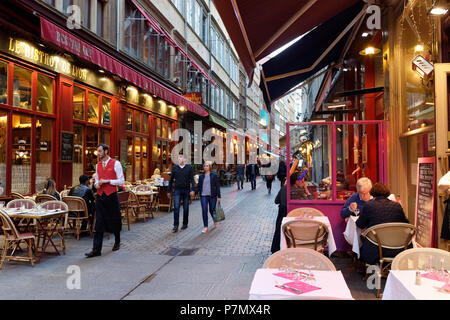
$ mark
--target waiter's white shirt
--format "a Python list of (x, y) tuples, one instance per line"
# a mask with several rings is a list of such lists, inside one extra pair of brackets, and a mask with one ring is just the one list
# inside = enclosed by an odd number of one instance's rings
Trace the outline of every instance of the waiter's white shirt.
[[(110, 180), (110, 184), (112, 185), (119, 186), (123, 185), (125, 180), (124, 179), (123, 170), (120, 162), (116, 160), (115, 163), (114, 169), (116, 174), (117, 179), (113, 180)], [(98, 176), (97, 169), (97, 165), (96, 167), (95, 180), (95, 184), (98, 184), (99, 181)], [(106, 167), (111, 158), (109, 156), (108, 159), (106, 161), (102, 161), (103, 163), (103, 167)]]
[(444, 192), (448, 192), (450, 187), (450, 171), (449, 171), (439, 180), (438, 185), (439, 191)]

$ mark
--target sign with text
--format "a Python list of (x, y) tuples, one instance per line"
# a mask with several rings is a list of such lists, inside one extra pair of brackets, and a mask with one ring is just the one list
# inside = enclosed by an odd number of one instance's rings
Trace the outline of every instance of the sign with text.
[(61, 131), (61, 142), (60, 161), (63, 162), (72, 162), (73, 160), (74, 140), (74, 133), (72, 132)]
[(436, 212), (435, 197), (436, 193), (435, 186), (435, 157), (430, 157), (428, 158), (418, 158), (417, 175), (417, 183), (415, 217), (415, 226), (417, 227), (416, 242), (423, 247), (432, 247), (434, 244), (435, 210)]
[(189, 92), (185, 94), (184, 97), (193, 102), (199, 105), (202, 105), (202, 93), (200, 92)]

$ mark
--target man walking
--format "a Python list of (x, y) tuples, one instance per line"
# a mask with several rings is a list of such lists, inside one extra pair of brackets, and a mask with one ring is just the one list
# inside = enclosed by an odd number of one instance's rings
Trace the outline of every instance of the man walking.
[(179, 222), (180, 200), (183, 199), (183, 224), (181, 230), (186, 229), (188, 225), (189, 205), (190, 196), (195, 196), (194, 187), (195, 187), (193, 173), (193, 169), (190, 164), (186, 164), (186, 160), (183, 155), (179, 155), (178, 160), (179, 164), (173, 166), (170, 178), (168, 189), (168, 197), (171, 197), (172, 186), (174, 186), (174, 226), (172, 232), (175, 233), (178, 231)]
[(123, 170), (120, 162), (109, 157), (109, 147), (105, 144), (100, 144), (97, 149), (98, 156), (100, 160), (96, 166), (95, 183), (94, 185), (97, 190), (97, 195), (95, 203), (96, 217), (96, 221), (93, 245), (93, 250), (85, 255), (89, 258), (101, 255), (104, 232), (114, 233), (115, 241), (112, 251), (117, 251), (120, 247), (120, 233), (122, 226), (122, 220), (117, 192), (117, 187), (124, 184)]
[(259, 173), (259, 169), (257, 164), (253, 163), (254, 164), (250, 164), (250, 178), (252, 189), (253, 190), (257, 189), (256, 188), (256, 177)]
[(244, 169), (245, 171), (244, 165), (240, 164), (238, 164), (237, 167), (237, 173), (236, 178), (238, 189), (238, 190), (243, 189), (244, 177)]

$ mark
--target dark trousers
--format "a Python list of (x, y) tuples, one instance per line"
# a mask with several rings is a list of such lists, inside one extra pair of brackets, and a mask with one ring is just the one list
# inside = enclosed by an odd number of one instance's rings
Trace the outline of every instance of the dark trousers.
[(266, 178), (266, 183), (267, 189), (269, 190), (269, 194), (270, 193), (272, 186), (273, 179), (270, 179)]
[(204, 226), (206, 229), (208, 226), (208, 205), (209, 207), (209, 211), (211, 215), (212, 218), (214, 213), (217, 201), (217, 197), (205, 196), (201, 196), (200, 201), (201, 199), (202, 214)]
[(252, 174), (250, 178), (252, 190), (255, 189), (256, 189), (256, 174), (253, 174), (253, 176)]
[(241, 189), (243, 189), (244, 178), (243, 175), (237, 175), (236, 179), (237, 181), (238, 190)]
[(189, 189), (175, 189), (174, 194), (174, 227), (178, 227), (179, 225), (179, 220), (180, 204), (182, 198), (183, 200), (183, 226), (188, 226), (189, 207), (190, 193)]
[[(94, 233), (93, 246), (93, 251), (97, 252), (101, 252), (102, 248), (104, 233), (105, 232), (96, 232)], [(115, 242), (116, 244), (120, 243), (120, 232), (115, 232), (117, 233), (114, 233), (115, 238)]]
[(286, 177), (282, 177), (280, 180), (280, 188), (283, 186), (286, 180)]
[(271, 247), (271, 252), (274, 253), (280, 250), (281, 232), (281, 226), (282, 220), (287, 214), (287, 208), (283, 206), (279, 206), (279, 209), (275, 225), (275, 230), (273, 239)]

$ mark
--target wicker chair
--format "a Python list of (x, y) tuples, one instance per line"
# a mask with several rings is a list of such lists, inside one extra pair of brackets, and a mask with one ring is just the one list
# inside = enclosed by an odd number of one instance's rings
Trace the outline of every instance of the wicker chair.
[(128, 230), (130, 230), (129, 207), (129, 200), (131, 191), (122, 191), (117, 193), (120, 206), (121, 213), (122, 215), (122, 220), (125, 216), (127, 221)]
[(144, 192), (153, 191), (151, 186), (149, 185), (138, 185), (135, 189), (136, 192)]
[(149, 201), (150, 203), (150, 211), (147, 203), (141, 203), (139, 199), (134, 192), (130, 192), (129, 195), (129, 208), (133, 210), (134, 216), (136, 220), (140, 220), (141, 219), (145, 222), (146, 222), (147, 216), (152, 217), (153, 213), (151, 211), (151, 200)]
[[(80, 197), (70, 196), (62, 197), (62, 201), (67, 204), (69, 212), (68, 219), (68, 230), (66, 230), (66, 234), (72, 234), (76, 235), (77, 240), (79, 240), (80, 233), (85, 232), (92, 234), (90, 228), (88, 208), (84, 199)], [(81, 227), (83, 221), (87, 221), (86, 228), (82, 230)]]
[[(35, 246), (35, 236), (31, 233), (19, 233), (14, 224), (10, 218), (7, 213), (0, 209), (0, 220), (2, 223), (1, 227), (4, 233), (4, 243), (2, 253), (0, 260), (0, 269), (2, 269), (3, 264), (5, 260), (24, 261), (29, 261), (34, 268), (34, 259), (33, 254)], [(14, 255), (14, 254), (22, 242), (25, 242), (27, 246), (28, 256), (24, 256)]]
[(290, 221), (286, 223), (282, 226), (282, 231), (285, 236), (288, 248), (294, 248), (299, 247), (313, 249), (316, 251), (323, 252), (325, 247), (328, 242), (328, 227), (323, 223), (319, 221), (309, 219), (300, 220)]
[(21, 194), (13, 192), (11, 192), (11, 197), (13, 200), (16, 199), (24, 199), (24, 195), (23, 197)]
[[(450, 270), (450, 253), (444, 250), (433, 248), (415, 248), (406, 250), (397, 255), (392, 262), (391, 266), (391, 270), (423, 270), (429, 265), (430, 261), (430, 257), (432, 257), (431, 264), (434, 269), (440, 270), (442, 266), (445, 270)], [(443, 260), (443, 265), (441, 265), (441, 260)]]
[(7, 209), (14, 208), (21, 208), (22, 206), (26, 208), (24, 209), (34, 209), (36, 208), (36, 204), (33, 200), (29, 199), (25, 199), (21, 198), (23, 199), (14, 199), (7, 203), (6, 207)]
[(296, 258), (297, 260), (311, 265), (313, 270), (322, 270), (337, 271), (332, 261), (322, 254), (314, 250), (306, 248), (289, 248), (282, 250), (278, 251), (271, 255), (264, 263), (263, 268), (280, 268), (281, 265), (289, 263), (282, 258), (285, 255), (292, 256)]
[[(365, 230), (361, 235), (361, 236), (374, 245), (378, 246), (379, 250), (379, 267), (380, 271), (378, 275), (378, 283), (381, 283), (381, 278), (389, 268), (394, 258), (390, 257), (383, 257), (382, 252), (383, 248), (390, 249), (401, 249), (406, 250), (411, 243), (414, 235), (416, 234), (417, 230), (415, 226), (407, 223), (384, 223), (382, 224), (375, 225)], [(380, 297), (380, 287), (377, 290), (377, 297)], [(383, 264), (387, 264), (384, 267)]]
[(35, 202), (38, 203), (43, 203), (49, 201), (57, 201), (57, 200), (54, 196), (45, 194), (40, 194), (35, 197)]
[[(48, 232), (54, 228), (55, 224), (58, 224), (55, 229), (55, 230), (60, 239), (60, 243), (58, 244), (55, 243), (55, 246), (60, 246), (64, 254), (66, 249), (64, 235), (66, 231), (68, 224), (68, 212), (64, 215), (64, 220), (61, 224), (59, 219), (52, 219), (48, 222), (46, 226), (43, 226), (43, 231)], [(49, 201), (45, 202), (40, 205), (43, 210), (55, 210), (68, 211), (68, 205), (61, 201)], [(38, 240), (38, 245), (41, 238), (39, 235)], [(42, 237), (44, 243), (45, 239), (46, 238)]]
[(287, 217), (305, 217), (322, 216), (326, 216), (319, 210), (314, 208), (308, 207), (303, 207), (301, 208), (297, 208), (292, 210), (288, 213)]

